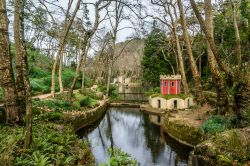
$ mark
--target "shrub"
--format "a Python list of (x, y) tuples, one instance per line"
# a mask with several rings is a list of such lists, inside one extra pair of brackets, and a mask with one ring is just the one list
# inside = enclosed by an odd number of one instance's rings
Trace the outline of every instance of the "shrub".
[(117, 87), (115, 85), (111, 85), (109, 91), (109, 96), (113, 97), (117, 97), (118, 95)]
[(212, 134), (217, 132), (221, 132), (225, 130), (227, 127), (227, 119), (223, 116), (215, 115), (217, 116), (212, 116), (208, 118), (206, 122), (204, 123), (203, 124), (201, 127), (205, 132), (205, 133), (209, 133)]
[(104, 164), (103, 162), (102, 166), (115, 166), (119, 165), (123, 166), (127, 165), (132, 166), (136, 166), (140, 164), (128, 154), (116, 147), (114, 149), (110, 148), (109, 147), (108, 152), (110, 157), (108, 161), (108, 163)]
[(40, 68), (33, 65), (31, 65), (29, 69), (29, 76), (33, 78), (40, 78), (44, 77), (48, 75), (48, 72), (47, 72)]
[(57, 111), (53, 111), (51, 112), (45, 113), (40, 115), (39, 117), (38, 115), (38, 119), (46, 121), (57, 122), (62, 122), (63, 120), (63, 114), (61, 112)]
[(145, 92), (145, 93), (149, 95), (156, 94), (160, 93), (160, 87), (154, 87), (156, 88), (151, 88), (151, 89)]
[(90, 106), (91, 102), (91, 101), (90, 97), (86, 96), (79, 101), (80, 107), (83, 107)]
[(51, 110), (72, 110), (70, 103), (67, 101), (55, 99), (52, 99), (48, 100), (43, 100), (37, 101), (33, 101), (33, 106), (38, 107), (45, 107)]

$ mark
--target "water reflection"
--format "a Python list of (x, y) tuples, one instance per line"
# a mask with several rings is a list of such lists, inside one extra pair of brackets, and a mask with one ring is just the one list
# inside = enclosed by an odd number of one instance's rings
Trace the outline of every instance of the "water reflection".
[(91, 148), (96, 160), (96, 163), (100, 163), (108, 161), (108, 155), (107, 151), (108, 147), (112, 146), (116, 146), (120, 148), (124, 151), (132, 155), (143, 166), (162, 166), (187, 165), (187, 159), (189, 150), (177, 144), (163, 134), (158, 126), (152, 124), (149, 120), (147, 115), (141, 113), (133, 108), (109, 108), (106, 113), (106, 114), (102, 120), (90, 128), (81, 130), (79, 134), (85, 139), (89, 140), (91, 144)]

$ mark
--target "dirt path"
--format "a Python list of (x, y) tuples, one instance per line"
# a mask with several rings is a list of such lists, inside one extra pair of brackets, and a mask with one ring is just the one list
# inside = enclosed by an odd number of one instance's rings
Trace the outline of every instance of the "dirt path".
[[(37, 99), (41, 100), (46, 99), (51, 97), (51, 93), (46, 93), (48, 94), (41, 94), (33, 96), (32, 95), (32, 99)], [(5, 105), (2, 103), (0, 103), (0, 107), (3, 107)], [(78, 90), (74, 90), (73, 93), (74, 93), (80, 89), (76, 89)], [(61, 93), (59, 92), (54, 93), (57, 95)], [(64, 91), (64, 93), (68, 92), (69, 91)]]

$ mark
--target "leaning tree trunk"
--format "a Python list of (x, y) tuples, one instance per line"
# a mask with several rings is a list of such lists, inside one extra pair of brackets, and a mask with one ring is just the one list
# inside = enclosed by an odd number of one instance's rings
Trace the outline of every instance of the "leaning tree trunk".
[(58, 79), (60, 91), (61, 95), (62, 94), (64, 93), (64, 89), (63, 85), (62, 76), (63, 62), (63, 53), (61, 53), (60, 58), (59, 71), (58, 75)]
[(184, 91), (184, 94), (187, 94), (189, 90), (188, 91), (188, 86), (185, 72), (184, 63), (183, 59), (182, 52), (180, 45), (180, 43), (176, 28), (177, 28), (177, 24), (176, 20), (174, 20), (172, 12), (173, 9), (174, 11), (175, 17), (177, 17), (176, 10), (175, 8), (171, 9), (170, 8), (170, 4), (167, 3), (168, 11), (168, 13), (170, 17), (172, 26), (173, 34), (177, 50), (177, 57), (179, 64), (179, 69), (181, 74), (183, 87)]
[(86, 55), (87, 57), (87, 53), (89, 48), (88, 48), (90, 40), (90, 39), (92, 36), (92, 34), (88, 34), (88, 32), (85, 33), (87, 34), (85, 34), (83, 43), (82, 48), (82, 54), (80, 56), (79, 63), (77, 65), (74, 78), (73, 79), (69, 92), (69, 99), (70, 101), (73, 94), (73, 91), (74, 89), (80, 74), (81, 67), (83, 64), (85, 60), (84, 58), (87, 58)]
[(16, 86), (18, 97), (19, 106), (21, 114), (25, 112), (26, 105), (25, 102), (25, 87), (23, 77), (23, 73), (22, 68), (23, 70), (22, 61), (24, 53), (24, 50), (21, 37), (21, 28), (20, 19), (21, 15), (20, 14), (21, 10), (20, 5), (21, 2), (17, 0), (15, 0), (14, 3), (14, 35), (15, 55), (16, 73)]
[(194, 58), (190, 41), (187, 29), (186, 21), (184, 16), (183, 5), (182, 1), (181, 0), (177, 0), (178, 5), (180, 13), (181, 27), (182, 25), (183, 34), (187, 50), (190, 64), (191, 69), (192, 73), (195, 83), (195, 95), (197, 98), (198, 103), (201, 103), (203, 99), (202, 91), (201, 78), (199, 74), (199, 72), (196, 65)]
[(11, 62), (12, 62), (10, 54), (9, 44), (8, 27), (8, 22), (6, 6), (6, 1), (4, 0), (0, 0), (0, 63), (0, 84), (3, 89), (4, 101), (4, 105), (6, 116), (6, 123), (10, 123), (14, 124), (20, 121), (19, 115), (17, 98), (17, 94), (14, 80), (14, 76), (12, 67)]
[[(66, 40), (67, 37), (72, 24), (77, 13), (80, 7), (80, 4), (81, 0), (78, 0), (77, 3), (77, 4), (72, 15), (70, 19), (68, 21), (67, 16), (68, 14), (66, 14), (66, 17), (64, 23), (63, 33), (61, 37), (60, 38), (59, 44), (59, 48), (56, 54), (55, 61), (53, 65), (52, 71), (51, 82), (51, 94), (53, 98), (55, 95), (55, 81), (56, 69), (61, 56), (63, 52), (65, 46)], [(68, 10), (70, 9), (70, 7), (68, 7)], [(66, 12), (68, 13), (70, 11), (68, 11)]]
[(175, 39), (177, 50), (177, 55), (179, 64), (179, 68), (181, 69), (179, 69), (181, 74), (183, 86), (184, 92), (186, 95), (188, 92), (188, 87), (185, 71), (184, 64), (183, 60), (182, 53), (179, 41), (179, 39), (178, 35), (176, 31), (176, 27), (177, 26), (173, 25), (173, 31)]
[[(228, 109), (228, 100), (227, 93), (224, 80), (223, 79), (220, 70), (213, 52), (212, 51), (210, 47), (210, 44), (207, 38), (207, 46), (208, 60), (210, 67), (212, 75), (215, 85), (217, 92), (217, 113), (223, 115), (221, 114), (225, 114)], [(207, 30), (212, 37), (212, 41), (213, 39), (213, 15), (212, 11), (211, 0), (205, 0), (205, 10), (206, 26)]]

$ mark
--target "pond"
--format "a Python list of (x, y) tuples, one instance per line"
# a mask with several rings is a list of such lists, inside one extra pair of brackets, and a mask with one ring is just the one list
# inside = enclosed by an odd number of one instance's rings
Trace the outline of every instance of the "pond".
[(188, 156), (191, 149), (177, 143), (162, 132), (159, 127), (150, 122), (148, 115), (141, 112), (135, 108), (120, 108), (110, 107), (106, 112), (103, 118), (98, 122), (87, 128), (82, 129), (78, 133), (79, 136), (89, 141), (91, 145), (91, 149), (94, 155), (97, 164), (107, 161), (109, 156), (107, 151), (109, 147), (117, 147), (129, 154), (139, 162), (141, 166), (177, 166), (187, 165)]

